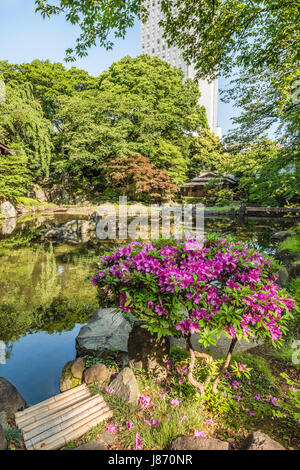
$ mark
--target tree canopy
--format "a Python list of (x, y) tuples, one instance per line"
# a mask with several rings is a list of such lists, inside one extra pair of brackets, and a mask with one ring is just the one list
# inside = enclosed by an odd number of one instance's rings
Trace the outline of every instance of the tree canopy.
[[(199, 92), (196, 84), (190, 80), (183, 82), (183, 74), (158, 58), (143, 55), (136, 58), (126, 57), (113, 65), (99, 77), (98, 89), (84, 91), (71, 97), (61, 97), (57, 115), (59, 121), (57, 138), (61, 142), (55, 165), (57, 171), (67, 171), (79, 181), (92, 178), (95, 184), (103, 184), (102, 166), (110, 157), (128, 157), (132, 155), (141, 155), (149, 158), (159, 169), (168, 170), (168, 174), (175, 183), (184, 182), (189, 156), (189, 147), (194, 133), (207, 126), (205, 109), (198, 105)], [(168, 152), (168, 163), (163, 155)]]
[[(237, 138), (248, 142), (257, 136), (264, 135), (275, 123), (285, 140), (293, 144), (299, 143), (300, 72), (299, 67), (300, 17), (299, 0), (161, 0), (160, 7), (163, 15), (159, 23), (170, 46), (175, 43), (183, 52), (184, 59), (188, 62), (193, 62), (199, 78), (213, 78), (220, 74), (230, 77), (235, 77), (224, 98), (233, 102), (242, 109), (242, 113), (235, 121), (239, 128), (232, 135), (231, 141)], [(115, 38), (124, 38), (128, 29), (132, 27), (136, 19), (141, 18), (145, 21), (152, 3), (140, 0), (129, 0), (125, 2), (118, 0), (83, 0), (60, 0), (54, 4), (47, 0), (36, 0), (36, 10), (46, 17), (61, 14), (65, 15), (67, 21), (80, 26), (81, 33), (75, 46), (67, 51), (67, 60), (74, 60), (76, 56), (81, 57), (87, 55), (89, 47), (99, 45), (111, 50)]]

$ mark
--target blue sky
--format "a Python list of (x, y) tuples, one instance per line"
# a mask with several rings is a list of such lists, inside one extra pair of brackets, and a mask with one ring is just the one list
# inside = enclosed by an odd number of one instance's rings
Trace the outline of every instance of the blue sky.
[[(66, 49), (74, 45), (76, 38), (79, 34), (79, 28), (67, 23), (63, 16), (43, 20), (40, 14), (36, 13), (34, 0), (0, 0), (0, 17), (1, 21), (0, 36), (0, 60), (6, 60), (11, 63), (30, 62), (35, 59), (44, 60), (48, 59), (52, 62), (63, 62)], [(103, 48), (92, 48), (86, 58), (78, 59), (74, 64), (65, 64), (68, 68), (72, 65), (86, 70), (93, 75), (98, 75), (116, 61), (127, 55), (134, 57), (140, 54), (139, 35), (139, 21), (128, 33), (125, 39), (116, 41), (113, 50), (107, 51)], [(219, 124), (222, 128), (224, 134), (232, 127), (230, 118), (236, 114), (236, 110), (229, 104), (224, 104), (219, 101)], [(220, 79), (219, 84), (221, 88), (225, 86), (224, 80)]]

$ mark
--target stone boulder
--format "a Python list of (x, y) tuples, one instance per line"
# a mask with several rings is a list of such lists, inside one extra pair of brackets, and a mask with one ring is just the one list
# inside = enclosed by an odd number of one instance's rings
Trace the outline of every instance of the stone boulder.
[(2, 234), (6, 235), (10, 234), (15, 230), (17, 223), (17, 219), (15, 218), (8, 218), (10, 219), (5, 219), (2, 224)]
[(127, 357), (128, 347), (128, 337), (135, 319), (132, 315), (129, 315), (127, 320), (121, 310), (112, 308), (104, 308), (97, 311), (86, 325), (81, 328), (77, 337), (76, 338), (76, 348), (78, 356), (93, 355), (101, 354), (102, 352), (116, 350), (122, 355)]
[(140, 394), (139, 388), (135, 377), (133, 371), (129, 367), (125, 367), (111, 383), (109, 387), (114, 390), (114, 395), (130, 403), (137, 405), (139, 400)]
[(111, 371), (103, 364), (94, 364), (85, 371), (84, 378), (85, 383), (89, 385), (95, 381), (99, 382), (99, 384), (102, 384), (109, 380), (111, 376)]
[(277, 281), (280, 286), (283, 287), (287, 286), (289, 281), (289, 273), (286, 267), (281, 267), (278, 272), (278, 279)]
[(76, 359), (71, 366), (71, 370), (70, 368), (73, 377), (82, 381), (84, 369), (85, 369), (85, 359), (82, 357), (80, 357)]
[(218, 439), (212, 438), (205, 438), (190, 436), (180, 436), (173, 441), (170, 448), (172, 450), (229, 450), (229, 446), (228, 442), (222, 441)]
[(152, 334), (144, 328), (141, 327), (147, 323), (140, 321), (136, 321), (133, 326), (133, 328), (129, 335), (128, 342), (128, 358), (132, 367), (146, 370), (152, 376), (159, 379), (164, 379), (167, 375), (166, 363), (167, 363), (170, 350), (170, 341), (167, 337), (158, 338), (157, 334)]
[(62, 373), (60, 381), (60, 392), (63, 392), (73, 388), (81, 384), (81, 380), (80, 380), (72, 375), (72, 373), (71, 369), (75, 362), (74, 360), (66, 363), (62, 370)]
[(271, 240), (281, 242), (285, 241), (288, 238), (292, 235), (293, 235), (293, 232), (289, 230), (287, 231), (280, 231), (275, 233), (271, 236)]
[(249, 434), (243, 444), (241, 448), (241, 450), (286, 450), (283, 446), (265, 434), (259, 431), (256, 431)]
[(0, 377), (0, 411), (5, 411), (8, 417), (12, 417), (16, 412), (22, 410), (27, 407), (27, 403), (17, 390), (16, 387), (3, 377)]
[(7, 443), (3, 428), (2, 427), (0, 424), (0, 450), (6, 450), (7, 448)]
[(290, 273), (290, 277), (293, 279), (299, 278), (300, 276), (300, 262), (296, 263), (298, 264), (294, 264), (291, 266)]
[(8, 201), (6, 201), (2, 203), (0, 207), (0, 213), (6, 218), (16, 218), (17, 215), (15, 207)]

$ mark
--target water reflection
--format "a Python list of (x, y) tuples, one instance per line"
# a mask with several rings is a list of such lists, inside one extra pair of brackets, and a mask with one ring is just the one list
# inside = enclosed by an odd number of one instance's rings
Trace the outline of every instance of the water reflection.
[[(97, 308), (96, 290), (90, 286), (90, 279), (95, 271), (100, 255), (114, 244), (114, 241), (98, 241), (92, 246), (86, 238), (86, 243), (72, 244), (46, 241), (44, 235), (47, 230), (73, 220), (74, 216), (62, 215), (44, 218), (36, 218), (30, 217), (20, 222), (13, 219), (4, 222), (0, 231), (0, 340), (5, 344), (6, 356), (6, 364), (0, 365), (0, 375), (14, 383), (29, 403), (33, 404), (58, 392), (59, 377), (64, 364), (75, 357), (75, 337), (81, 324), (86, 323)], [(274, 249), (269, 239), (275, 231), (288, 229), (296, 223), (294, 218), (266, 218), (240, 220), (221, 217), (205, 218), (204, 231), (209, 232), (215, 231), (226, 234), (232, 234), (251, 245), (271, 254)]]

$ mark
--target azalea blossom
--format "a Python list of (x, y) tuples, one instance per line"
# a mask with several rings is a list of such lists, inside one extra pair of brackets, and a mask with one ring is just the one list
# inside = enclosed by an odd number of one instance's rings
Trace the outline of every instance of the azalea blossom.
[(171, 402), (171, 407), (173, 408), (180, 405), (181, 404), (181, 400), (179, 400), (176, 398), (174, 399), (172, 399)]
[(149, 408), (151, 405), (151, 400), (152, 400), (151, 396), (143, 395), (141, 395), (139, 400), (140, 402), (140, 406), (144, 409)]
[(126, 422), (126, 427), (129, 431), (133, 425), (133, 422), (127, 421)]
[(206, 438), (204, 437), (206, 437), (204, 432), (202, 431), (195, 430), (194, 433), (194, 437)]
[(232, 386), (235, 387), (239, 387), (240, 385), (240, 383), (235, 380), (232, 382)]
[(135, 445), (135, 449), (137, 450), (142, 449), (142, 441), (139, 434), (137, 432), (136, 436)]
[(212, 419), (208, 418), (205, 419), (205, 420), (207, 424), (211, 426), (216, 424)]
[(117, 426), (117, 423), (114, 423), (110, 424), (108, 427), (107, 425), (107, 430), (112, 433), (114, 432)]

